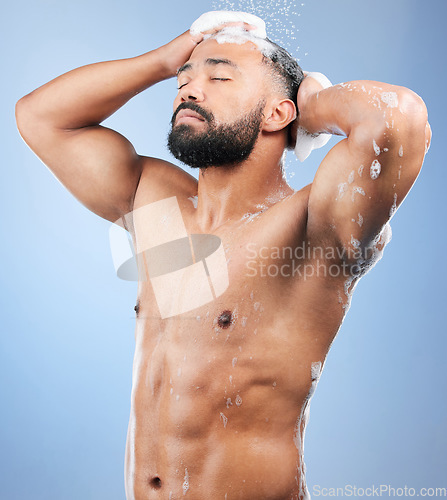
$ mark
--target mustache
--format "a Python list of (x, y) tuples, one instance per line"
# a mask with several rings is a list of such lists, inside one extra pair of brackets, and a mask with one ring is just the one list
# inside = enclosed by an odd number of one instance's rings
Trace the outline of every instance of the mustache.
[(175, 122), (177, 116), (180, 111), (184, 109), (189, 109), (195, 112), (201, 116), (207, 121), (210, 122), (214, 121), (214, 115), (210, 112), (205, 110), (195, 103), (187, 101), (189, 102), (184, 102), (180, 104), (174, 113), (171, 120), (171, 125), (173, 126)]

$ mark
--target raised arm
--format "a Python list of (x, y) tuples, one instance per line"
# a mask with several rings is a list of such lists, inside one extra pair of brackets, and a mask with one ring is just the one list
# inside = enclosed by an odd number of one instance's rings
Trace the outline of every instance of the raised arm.
[[(188, 31), (168, 44), (138, 57), (89, 65), (71, 71), (53, 80), (20, 99), (16, 107), (16, 117), (19, 130), (24, 140), (65, 186), (88, 208), (102, 217), (114, 221), (132, 209), (132, 204), (143, 166), (149, 159), (138, 156), (128, 140), (118, 133), (99, 124), (137, 94), (160, 81), (176, 75), (176, 71), (188, 58), (201, 39), (201, 35), (194, 37)], [(153, 160), (154, 168), (162, 161)], [(168, 181), (169, 171), (164, 179)]]
[(308, 235), (310, 241), (332, 243), (355, 255), (357, 250), (366, 250), (371, 246), (409, 191), (418, 175), (430, 143), (431, 133), (427, 118), (427, 110), (421, 98), (406, 88), (370, 81), (356, 81), (338, 85), (323, 90), (317, 82), (310, 78), (305, 78), (298, 94), (299, 124), (312, 133), (325, 132), (346, 135), (345, 139), (332, 148), (319, 167), (310, 191), (308, 210)]

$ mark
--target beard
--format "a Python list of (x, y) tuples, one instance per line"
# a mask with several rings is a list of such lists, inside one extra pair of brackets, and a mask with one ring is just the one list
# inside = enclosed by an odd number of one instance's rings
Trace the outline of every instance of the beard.
[[(232, 166), (242, 162), (248, 158), (252, 152), (260, 132), (265, 101), (261, 101), (256, 108), (243, 118), (232, 123), (216, 125), (214, 115), (193, 102), (185, 102), (179, 105), (171, 120), (171, 129), (168, 135), (168, 149), (174, 157), (190, 167), (202, 169), (213, 166)], [(190, 125), (182, 124), (174, 127), (175, 120), (178, 112), (183, 109), (190, 109), (201, 115), (207, 123), (206, 130), (197, 132)]]

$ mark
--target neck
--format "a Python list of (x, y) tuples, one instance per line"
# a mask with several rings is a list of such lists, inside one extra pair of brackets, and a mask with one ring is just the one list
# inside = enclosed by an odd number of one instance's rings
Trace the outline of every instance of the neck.
[(288, 185), (285, 178), (282, 159), (282, 150), (278, 150), (276, 155), (268, 148), (261, 148), (257, 147), (246, 161), (239, 165), (231, 166), (209, 167), (200, 171), (198, 186), (197, 224), (203, 232), (211, 232), (226, 223), (239, 220), (246, 214), (259, 212), (294, 192)]

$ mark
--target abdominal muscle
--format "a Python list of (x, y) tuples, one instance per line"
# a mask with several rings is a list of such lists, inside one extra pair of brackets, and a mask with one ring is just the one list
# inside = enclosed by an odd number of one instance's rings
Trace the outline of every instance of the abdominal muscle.
[(126, 492), (128, 500), (169, 499), (188, 497), (196, 500), (229, 499), (296, 499), (306, 497), (301, 450), (303, 423), (301, 417), (311, 386), (311, 363), (300, 354), (299, 335), (293, 347), (289, 337), (274, 332), (287, 331), (279, 325), (273, 333), (270, 328), (262, 329), (253, 319), (242, 327), (240, 310), (237, 319), (229, 328), (220, 328), (215, 321), (221, 306), (213, 304), (213, 313), (206, 315), (184, 315), (165, 321), (142, 317), (137, 320), (136, 343), (133, 378), (132, 403), (126, 452)]

